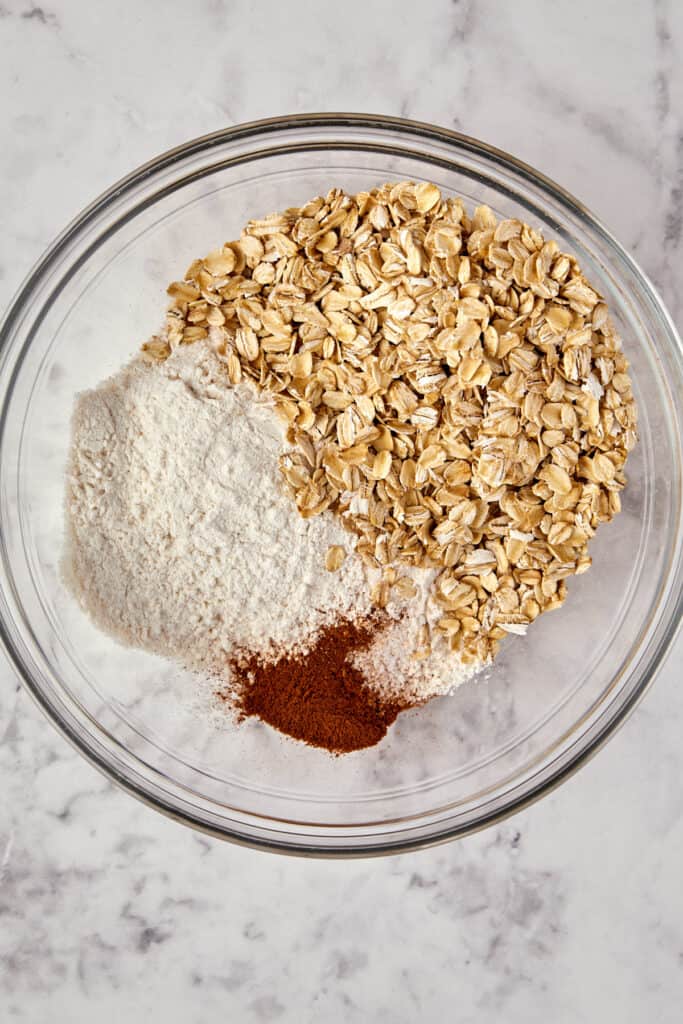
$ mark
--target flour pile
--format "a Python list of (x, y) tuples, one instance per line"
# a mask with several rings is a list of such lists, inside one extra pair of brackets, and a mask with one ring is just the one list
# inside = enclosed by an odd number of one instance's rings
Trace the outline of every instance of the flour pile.
[(163, 365), (137, 360), (102, 386), (79, 397), (73, 420), (74, 441), (67, 494), (69, 535), (65, 568), (71, 587), (98, 625), (124, 642), (199, 665), (216, 666), (235, 644), (267, 651), (272, 645), (296, 644), (340, 615), (358, 614), (370, 609), (362, 565), (349, 558), (335, 575), (320, 570), (329, 544), (346, 545), (348, 536), (331, 515), (304, 520), (280, 488), (277, 460), (284, 441), (274, 413), (257, 402), (251, 389), (230, 389), (220, 384), (221, 366), (207, 348), (185, 346)]

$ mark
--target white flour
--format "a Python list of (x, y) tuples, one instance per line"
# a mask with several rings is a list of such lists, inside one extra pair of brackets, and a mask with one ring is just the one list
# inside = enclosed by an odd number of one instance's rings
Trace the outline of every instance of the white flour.
[[(443, 613), (436, 603), (432, 586), (435, 571), (424, 569), (403, 570), (403, 574), (410, 575), (419, 592), (409, 603), (402, 605), (390, 604), (387, 610), (397, 620), (381, 633), (367, 650), (354, 655), (353, 661), (368, 679), (381, 681), (382, 692), (394, 697), (422, 700), (451, 693), (460, 685), (475, 675), (482, 665), (465, 666), (449, 648), (447, 642), (436, 630), (436, 624)], [(432, 650), (428, 657), (417, 659), (412, 654), (419, 645), (419, 633), (421, 625), (426, 622), (432, 627)]]
[(347, 558), (341, 570), (331, 575), (323, 566), (329, 544), (348, 545), (349, 536), (329, 513), (305, 521), (281, 489), (277, 458), (284, 442), (275, 414), (255, 401), (253, 390), (228, 388), (220, 381), (221, 365), (205, 346), (185, 346), (164, 364), (136, 361), (97, 389), (80, 395), (74, 415), (74, 439), (67, 494), (68, 540), (64, 574), (81, 603), (99, 625), (125, 643), (180, 658), (189, 665), (216, 667), (234, 644), (266, 651), (270, 645), (297, 643), (340, 615), (361, 614), (370, 609), (367, 585), (359, 559)]
[[(124, 643), (178, 659), (189, 667), (225, 673), (229, 653), (236, 645), (261, 652), (307, 644), (322, 627), (342, 617), (356, 617), (370, 612), (370, 583), (360, 559), (350, 551), (350, 537), (330, 512), (304, 521), (282, 488), (277, 461), (285, 440), (277, 418), (249, 386), (231, 390), (210, 347), (198, 344), (179, 348), (166, 362), (151, 364), (138, 359), (96, 389), (78, 397), (73, 422), (73, 440), (67, 488), (67, 541), (63, 575), (81, 604), (100, 627)], [(356, 657), (371, 683), (385, 692), (421, 699), (448, 692), (472, 674), (442, 643), (428, 660), (411, 659), (420, 623), (441, 613), (427, 602), (430, 574), (418, 570), (413, 574), (423, 596), (403, 608), (389, 607), (390, 614), (404, 616), (379, 636), (369, 651)], [(323, 567), (328, 546), (342, 545), (350, 552), (340, 570), (330, 574)]]

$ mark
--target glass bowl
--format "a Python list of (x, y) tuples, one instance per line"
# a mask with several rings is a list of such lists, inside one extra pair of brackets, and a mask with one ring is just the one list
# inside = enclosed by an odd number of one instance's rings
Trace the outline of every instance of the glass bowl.
[[(372, 116), (324, 115), (265, 121), (225, 130), (179, 147), (134, 172), (89, 206), (53, 245), (24, 284), (2, 327), (0, 357), (0, 627), (8, 655), (27, 688), (54, 723), (91, 762), (135, 796), (184, 823), (225, 838), (272, 850), (321, 855), (352, 855), (394, 852), (464, 835), (521, 808), (566, 778), (611, 735), (647, 689), (674, 636), (682, 605), (681, 457), (683, 374), (681, 343), (659, 297), (633, 261), (585, 208), (555, 184), (511, 157), (470, 138), (426, 125)], [(238, 728), (202, 715), (198, 681), (174, 665), (119, 645), (95, 630), (60, 581), (64, 476), (73, 396), (116, 371), (160, 324), (166, 304), (165, 285), (182, 274), (191, 259), (235, 236), (247, 218), (297, 204), (336, 185), (354, 192), (396, 179), (433, 180), (446, 192), (532, 223), (574, 255), (608, 301), (630, 358), (640, 415), (640, 442), (629, 460), (622, 515), (600, 530), (591, 548), (595, 566), (588, 574), (570, 580), (566, 606), (536, 622), (526, 637), (507, 640), (497, 661), (476, 683), (404, 715), (379, 746), (337, 759), (295, 743), (254, 720)]]

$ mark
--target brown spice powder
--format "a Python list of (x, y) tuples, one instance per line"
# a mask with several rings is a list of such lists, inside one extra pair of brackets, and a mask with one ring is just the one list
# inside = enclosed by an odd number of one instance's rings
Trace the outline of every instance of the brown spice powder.
[(385, 617), (375, 615), (356, 621), (343, 620), (321, 631), (313, 647), (304, 653), (287, 652), (272, 660), (266, 660), (251, 651), (242, 652), (231, 659), (230, 668), (238, 689), (238, 710), (243, 717), (255, 716), (287, 735), (339, 755), (372, 746), (381, 740), (400, 712), (412, 704), (384, 700), (370, 688), (362, 672), (351, 663), (350, 655), (366, 649), (386, 624)]

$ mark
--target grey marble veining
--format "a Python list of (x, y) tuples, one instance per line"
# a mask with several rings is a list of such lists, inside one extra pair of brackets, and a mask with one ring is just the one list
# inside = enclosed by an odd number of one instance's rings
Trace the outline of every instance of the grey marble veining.
[[(204, 838), (165, 820), (124, 795), (76, 756), (33, 706), (4, 662), (0, 669), (0, 1020), (27, 1022), (145, 1019), (176, 1022), (309, 1020), (403, 1022), (449, 1018), (461, 1022), (678, 1022), (683, 994), (683, 784), (683, 644), (680, 639), (651, 694), (605, 751), (555, 794), (501, 826), (457, 844), (387, 860), (325, 863), (260, 855)], [(50, 238), (94, 196), (133, 167), (183, 140), (237, 121), (311, 109), (377, 111), (453, 126), (517, 154), (566, 186), (598, 214), (653, 278), (679, 325), (683, 319), (683, 7), (674, 0), (579, 0), (570, 4), (475, 2), (323, 4), (296, 0), (263, 8), (246, 0), (104, 4), (57, 0), (44, 4), (1, 0), (0, 161), (3, 207), (0, 253), (0, 303), (4, 306)]]

